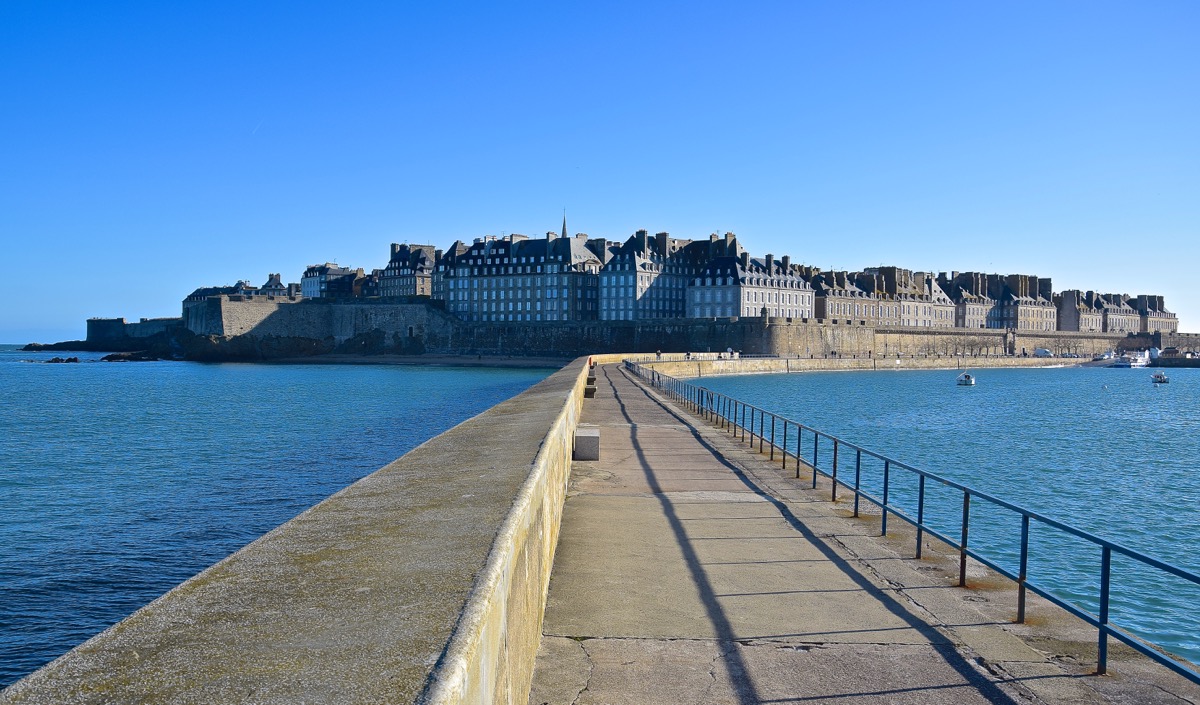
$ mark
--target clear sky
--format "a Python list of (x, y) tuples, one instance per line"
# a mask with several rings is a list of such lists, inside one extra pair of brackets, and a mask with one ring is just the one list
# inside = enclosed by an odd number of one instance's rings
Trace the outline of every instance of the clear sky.
[(85, 318), (178, 316), (181, 299), (198, 286), (264, 281), (270, 271), (296, 282), (307, 264), (331, 261), (368, 270), (386, 265), (389, 242), (448, 244), (481, 236), (559, 230), (565, 207), (570, 231), (623, 240), (640, 227), (689, 239), (732, 230), (755, 256), (791, 254), (793, 261), (846, 270), (888, 263), (912, 269), (1024, 273), (1052, 277), (1055, 288), (1163, 294), (1187, 331), (1200, 330), (1200, 3), (1193, 0), (1140, 2), (681, 2), (673, 3), (161, 2), (5, 0), (0, 3), (0, 235), (8, 269), (0, 281), (0, 343), (82, 338)]

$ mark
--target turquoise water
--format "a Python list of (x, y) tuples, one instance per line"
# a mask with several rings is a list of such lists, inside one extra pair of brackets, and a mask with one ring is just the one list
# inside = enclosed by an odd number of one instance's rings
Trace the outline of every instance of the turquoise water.
[[(75, 646), (196, 573), (331, 494), (393, 460), (425, 440), (544, 379), (551, 370), (481, 369), (398, 366), (349, 366), (99, 362), (96, 354), (22, 352), (0, 345), (0, 616), (0, 686), (6, 685)], [(39, 364), (54, 356), (80, 355), (80, 364)]]
[[(1170, 370), (1170, 385), (1152, 385), (1149, 370), (1092, 368), (974, 370), (979, 382), (975, 387), (955, 386), (956, 371), (830, 372), (705, 378), (692, 381), (907, 464), (929, 471), (1193, 572), (1200, 570), (1200, 369)], [(1114, 553), (1111, 619), (1197, 664), (1200, 659), (1200, 589), (1183, 579), (1148, 570)], [(1084, 541), (1033, 523), (1029, 578), (1097, 613), (1100, 551)], [(1014, 514), (977, 500), (972, 503), (970, 543), (1013, 573), (1019, 564), (1020, 519)], [(936, 483), (927, 483), (926, 515), (941, 532), (957, 539), (961, 525), (962, 493)], [(916, 517), (916, 478), (893, 470), (889, 497)], [(868, 459), (863, 462), (863, 485), (880, 497), (883, 463)], [(855, 457), (849, 452), (839, 458), (840, 478), (852, 480)], [(831, 444), (825, 443), (819, 463), (824, 470), (832, 466)], [(811, 456), (812, 438), (805, 435), (805, 454)]]

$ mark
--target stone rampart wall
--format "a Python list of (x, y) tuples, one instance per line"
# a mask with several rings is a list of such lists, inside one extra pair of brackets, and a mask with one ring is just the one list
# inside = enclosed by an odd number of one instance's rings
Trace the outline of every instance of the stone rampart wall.
[[(720, 352), (731, 348), (742, 353), (810, 357), (969, 356), (1030, 353), (1042, 346), (1058, 354), (1069, 353), (1087, 356), (1113, 349), (1125, 339), (1124, 335), (1058, 332), (1042, 333), (982, 329), (926, 328), (877, 328), (858, 322), (750, 318), (705, 320), (679, 319), (652, 321), (467, 323), (427, 303), (355, 302), (351, 303), (306, 301), (289, 303), (255, 300), (212, 299), (188, 311), (188, 326), (195, 332), (214, 336), (320, 340), (329, 344), (311, 347), (312, 352), (411, 353), (568, 356), (622, 352)], [(259, 346), (262, 357), (271, 357), (272, 351)], [(279, 346), (279, 351), (296, 350), (296, 346)]]
[(573, 437), (582, 402), (587, 363), (580, 359), (525, 392), (424, 443), (396, 461), (333, 496), (164, 595), (125, 620), (2, 692), (0, 703), (299, 703), (526, 703), (570, 466)]
[(133, 338), (147, 338), (151, 336), (167, 332), (183, 324), (181, 318), (159, 318), (157, 319), (146, 319), (131, 323), (126, 323), (125, 330), (127, 336)]
[(147, 346), (148, 339), (154, 336), (161, 336), (179, 328), (184, 323), (182, 318), (167, 318), (145, 319), (135, 322), (128, 322), (123, 318), (94, 318), (87, 321), (86, 345), (80, 348), (101, 351), (124, 351), (141, 349)]

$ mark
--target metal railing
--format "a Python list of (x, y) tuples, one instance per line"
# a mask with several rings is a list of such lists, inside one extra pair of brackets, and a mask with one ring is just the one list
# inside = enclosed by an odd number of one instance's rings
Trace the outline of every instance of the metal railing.
[[(1034, 592), (1098, 629), (1097, 674), (1107, 673), (1108, 637), (1112, 637), (1196, 683), (1200, 683), (1200, 673), (1192, 666), (1167, 655), (1160, 647), (1135, 635), (1110, 619), (1110, 604), (1113, 591), (1113, 553), (1133, 560), (1143, 568), (1174, 576), (1200, 587), (1200, 575), (964, 485), (895, 460), (823, 432), (717, 392), (662, 374), (635, 360), (625, 360), (626, 368), (694, 413), (744, 441), (771, 460), (778, 460), (786, 471), (791, 460), (799, 480), (803, 468), (811, 475), (811, 487), (816, 490), (819, 475), (830, 479), (831, 502), (837, 500), (839, 486), (854, 493), (853, 517), (860, 517), (860, 502), (865, 500), (881, 511), (881, 535), (887, 535), (889, 516), (901, 519), (916, 528), (915, 558), (920, 558), (926, 533), (956, 549), (959, 555), (958, 586), (966, 587), (968, 556), (1018, 583), (1017, 623), (1025, 623), (1027, 592)], [(1087, 542), (1100, 552), (1098, 609), (1094, 614), (1081, 604), (1061, 598), (1030, 575), (1031, 525), (1044, 526)], [(1020, 519), (1019, 560), (1015, 571), (1001, 565), (998, 559), (984, 554), (969, 543), (973, 502), (1014, 513)], [(961, 515), (956, 536), (936, 528), (927, 520), (927, 485), (931, 483), (961, 493)], [(891, 497), (897, 471), (916, 477), (915, 516)], [(877, 495), (863, 485), (864, 459), (882, 463), (882, 481)], [(845, 469), (847, 454), (852, 465)]]

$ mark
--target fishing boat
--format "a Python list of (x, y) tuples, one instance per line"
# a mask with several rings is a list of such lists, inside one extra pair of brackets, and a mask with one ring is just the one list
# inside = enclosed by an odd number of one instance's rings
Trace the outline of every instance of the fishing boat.
[(964, 372), (956, 378), (956, 384), (959, 386), (973, 386), (976, 384), (976, 380), (973, 376), (966, 372)]
[(1169, 383), (1169, 377), (1163, 372), (1159, 371), (1152, 374), (1151, 376), (1153, 384), (1164, 384)]

